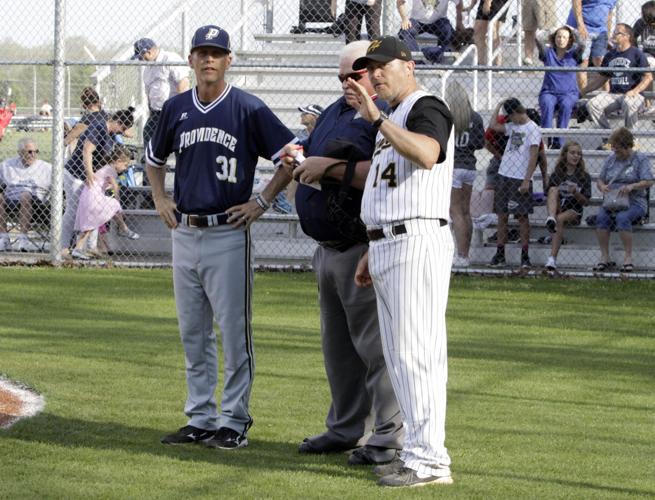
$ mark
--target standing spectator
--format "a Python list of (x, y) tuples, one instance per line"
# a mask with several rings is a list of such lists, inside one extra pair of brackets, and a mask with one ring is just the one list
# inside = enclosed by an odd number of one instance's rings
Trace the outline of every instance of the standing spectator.
[(613, 189), (619, 189), (619, 194), (628, 195), (628, 207), (620, 210), (610, 210), (604, 206), (599, 209), (596, 219), (597, 235), (601, 253), (601, 260), (593, 269), (602, 272), (610, 267), (609, 256), (609, 242), (611, 229), (618, 231), (624, 247), (624, 262), (621, 272), (630, 272), (634, 270), (632, 259), (632, 225), (646, 215), (649, 201), (647, 195), (647, 189), (653, 185), (653, 175), (649, 158), (646, 154), (634, 150), (634, 135), (626, 128), (619, 128), (613, 132), (609, 139), (613, 152), (607, 159), (604, 164), (597, 180), (597, 187), (605, 196)]
[[(599, 67), (607, 50), (608, 38), (612, 23), (612, 12), (618, 0), (572, 0), (572, 6), (566, 24), (575, 29), (580, 44), (584, 46), (581, 58), (581, 67), (588, 67), (590, 58), (594, 67)], [(578, 72), (578, 84), (581, 89), (587, 86), (587, 74), (583, 72)]]
[[(332, 399), (326, 420), (327, 430), (321, 434), (307, 438), (299, 446), (300, 453), (326, 453), (343, 452), (365, 440), (365, 445), (355, 450), (349, 458), (349, 463), (355, 465), (387, 463), (394, 458), (403, 438), (402, 422), (382, 350), (375, 293), (372, 289), (363, 289), (356, 286), (353, 277), (360, 257), (367, 249), (365, 232), (359, 218), (361, 193), (375, 145), (375, 129), (357, 113), (358, 99), (356, 93), (346, 85), (349, 79), (358, 81), (371, 95), (374, 91), (365, 71), (353, 71), (352, 62), (365, 54), (370, 42), (361, 41), (348, 44), (340, 53), (339, 77), (344, 95), (328, 107), (317, 122), (317, 128), (309, 138), (301, 143), (307, 158), (293, 173), (300, 181), (296, 195), (296, 206), (303, 231), (320, 243), (312, 261), (317, 277), (321, 318), (321, 333), (324, 361)], [(358, 189), (357, 201), (350, 208), (349, 214), (356, 217), (363, 234), (358, 238), (357, 232), (345, 233), (343, 221), (336, 221), (330, 214), (328, 190), (339, 190), (346, 173), (342, 155), (336, 156), (334, 141), (348, 141), (362, 158), (355, 165), (351, 185)], [(306, 185), (323, 179), (329, 167), (329, 177), (338, 179), (338, 184), (318, 190)], [(388, 109), (386, 104), (378, 100), (379, 108)]]
[[(474, 26), (474, 39), (478, 53), (478, 63), (483, 66), (492, 63), (488, 59), (487, 35), (490, 28), (489, 23), (504, 6), (508, 0), (473, 0), (469, 8), (473, 7), (480, 1)], [(495, 52), (498, 46), (500, 29), (506, 18), (506, 13), (500, 17), (497, 23), (493, 26), (492, 45), (492, 51)], [(493, 64), (499, 67), (502, 63), (502, 56), (499, 54), (493, 58)]]
[(62, 223), (62, 247), (67, 248), (71, 245), (80, 195), (85, 182), (90, 186), (94, 179), (87, 174), (109, 162), (116, 142), (116, 135), (121, 134), (133, 126), (134, 120), (133, 112), (135, 108), (129, 107), (128, 109), (118, 111), (111, 115), (107, 121), (93, 121), (80, 136), (73, 153), (66, 163), (65, 168), (69, 175), (64, 175), (64, 188), (66, 195), (66, 200)]
[[(127, 226), (121, 212), (119, 188), (117, 180), (118, 176), (127, 170), (131, 155), (130, 151), (122, 145), (116, 145), (111, 154), (111, 162), (94, 172), (87, 172), (87, 177), (92, 179), (91, 183), (85, 184), (80, 196), (78, 210), (76, 215), (75, 228), (80, 234), (75, 247), (71, 253), (71, 257), (86, 260), (90, 258), (84, 251), (87, 240), (93, 231), (113, 219), (118, 225), (118, 235), (134, 240), (140, 236)], [(109, 188), (112, 192), (111, 196), (104, 194)]]
[(590, 116), (596, 125), (602, 128), (612, 128), (607, 115), (620, 109), (624, 115), (625, 128), (632, 129), (638, 120), (638, 111), (644, 103), (644, 98), (640, 93), (649, 87), (652, 81), (652, 76), (651, 72), (639, 73), (622, 73), (619, 68), (648, 68), (649, 64), (644, 53), (632, 44), (633, 36), (632, 28), (628, 24), (618, 23), (612, 36), (615, 48), (606, 54), (602, 61), (602, 67), (611, 70), (594, 74), (588, 85), (580, 91), (583, 95), (599, 88), (609, 81), (610, 85), (609, 92), (603, 92), (588, 101), (587, 106)]
[(9, 250), (10, 244), (7, 228), (7, 220), (6, 211), (11, 210), (17, 210), (19, 214), (19, 222), (20, 232), (18, 238), (18, 251), (35, 251), (39, 249), (28, 239), (28, 234), (31, 229), (31, 224), (34, 214), (44, 218), (48, 212), (46, 204), (46, 200), (49, 196), (51, 184), (52, 165), (38, 158), (39, 151), (34, 139), (27, 137), (19, 140), (17, 146), (18, 156), (6, 160), (0, 164), (0, 251)]
[(80, 98), (82, 113), (82, 117), (71, 129), (65, 136), (64, 143), (67, 146), (71, 145), (90, 125), (97, 122), (105, 124), (109, 117), (108, 113), (102, 109), (102, 105), (100, 97), (96, 90), (92, 87), (85, 87), (81, 93)]
[(651, 0), (643, 4), (641, 9), (642, 15), (636, 22), (633, 27), (633, 33), (637, 46), (641, 48), (648, 58), (650, 66), (655, 68), (655, 1)]
[(563, 239), (564, 227), (568, 225), (580, 225), (583, 213), (583, 207), (588, 204), (591, 194), (591, 178), (586, 170), (580, 143), (570, 141), (566, 143), (561, 150), (554, 170), (549, 179), (547, 195), (547, 204), (548, 216), (546, 220), (546, 227), (553, 234), (551, 244), (551, 253), (545, 266), (548, 271), (555, 271), (557, 267), (556, 259)]
[[(538, 126), (528, 116), (526, 110), (518, 99), (512, 98), (498, 104), (492, 113), (491, 128), (495, 131), (504, 133), (509, 138), (500, 165), (494, 200), (494, 210), (498, 215), (497, 250), (491, 261), (492, 266), (505, 266), (505, 246), (507, 239), (509, 212), (514, 213), (519, 223), (521, 247), (521, 268), (531, 267), (529, 256), (529, 242), (530, 228), (528, 216), (532, 211), (532, 177), (537, 166), (541, 136)], [(501, 105), (507, 117), (507, 123), (500, 123), (497, 119)], [(544, 187), (546, 186), (547, 178), (544, 171), (543, 176)]]
[[(428, 61), (436, 64), (440, 62), (443, 54), (452, 43), (454, 35), (454, 29), (448, 17), (448, 7), (451, 0), (446, 0), (429, 2), (422, 0), (396, 0), (397, 8), (401, 18), (401, 29), (398, 34), (399, 38), (404, 41), (412, 52), (416, 52), (420, 50)], [(436, 36), (437, 46), (432, 46), (420, 48), (416, 40), (417, 35), (427, 33)]]
[[(248, 445), (247, 433), (253, 422), (249, 412), (249, 404), (255, 369), (251, 320), (252, 286), (253, 282), (250, 225), (270, 207), (270, 203), (291, 179), (283, 169), (278, 169), (265, 189), (250, 200), (256, 166), (260, 156), (272, 160), (277, 167), (282, 148), (295, 137), (260, 99), (228, 83), (224, 77), (232, 62), (229, 34), (215, 24), (197, 28), (192, 40), (189, 63), (195, 74), (196, 85), (191, 91), (176, 95), (165, 102), (157, 128), (146, 150), (147, 174), (150, 180), (156, 209), (167, 226), (172, 229), (173, 259), (173, 278), (179, 328), (186, 361), (187, 400), (184, 409), (189, 422), (176, 432), (161, 438), (164, 444), (204, 443), (211, 447), (234, 450)], [(224, 383), (219, 413), (216, 397), (218, 361), (217, 342), (213, 326), (214, 319), (218, 322), (222, 339)], [(173, 152), (176, 156), (174, 198), (165, 193), (166, 161)]]
[(534, 52), (536, 47), (536, 35), (538, 30), (543, 29), (549, 31), (555, 28), (556, 17), (555, 0), (522, 0), (521, 4), (524, 35), (524, 52), (523, 65), (532, 65)]
[(345, 9), (345, 28), (346, 44), (359, 40), (361, 28), (362, 19), (365, 20), (367, 32), (369, 39), (380, 37), (380, 21), (382, 5), (382, 0), (346, 0)]
[(477, 173), (475, 151), (484, 147), (484, 138), (485, 130), (482, 118), (477, 112), (473, 111), (465, 89), (457, 83), (453, 83), (447, 89), (445, 99), (452, 113), (455, 136), (454, 168), (451, 195), (450, 214), (457, 247), (453, 265), (459, 267), (465, 267), (469, 265), (469, 252), (472, 234), (472, 223), (470, 209), (472, 189)]
[[(576, 74), (572, 72), (554, 71), (550, 70), (544, 72), (544, 78), (539, 97), (539, 103), (541, 114), (541, 128), (551, 128), (556, 110), (558, 110), (557, 119), (557, 128), (567, 129), (574, 107), (579, 98), (579, 92), (576, 80)], [(563, 26), (550, 35), (550, 47), (543, 47), (538, 41), (539, 57), (546, 67), (576, 67), (580, 61), (581, 46), (574, 45), (574, 33), (571, 27)], [(561, 138), (553, 138), (549, 144), (554, 148), (559, 148), (561, 144)]]
[[(154, 133), (164, 102), (171, 97), (189, 89), (190, 84), (188, 67), (179, 65), (148, 65), (143, 70), (143, 78), (150, 114), (143, 131), (144, 149)], [(151, 38), (141, 38), (134, 43), (134, 54), (131, 58), (148, 62), (167, 63), (184, 63), (184, 59), (174, 52), (163, 50)]]
[(321, 106), (316, 104), (309, 104), (311, 105), (297, 107), (301, 114), (300, 117), (300, 121), (301, 125), (305, 128), (303, 136), (298, 139), (303, 139), (310, 136), (315, 127), (317, 120), (325, 109)]
[(5, 100), (0, 99), (0, 143), (4, 136), (6, 129), (14, 115), (17, 106), (13, 103), (7, 107)]
[(380, 98), (388, 102), (392, 112), (388, 117), (382, 113), (364, 87), (350, 78), (346, 84), (357, 93), (360, 114), (378, 130), (376, 149), (366, 181), (362, 203), (362, 218), (368, 229), (369, 251), (362, 256), (356, 270), (355, 281), (360, 286), (374, 286), (378, 301), (378, 312), (385, 358), (402, 413), (405, 439), (399, 459), (374, 469), (381, 477), (378, 484), (388, 487), (407, 487), (452, 484), (451, 461), (445, 443), (447, 364), (447, 336), (445, 316), (454, 247), (447, 221), (450, 201), (454, 152), (454, 136), (450, 111), (442, 100), (420, 89), (414, 74), (415, 64), (405, 43), (389, 36), (373, 41), (366, 55), (356, 60), (352, 69), (367, 69), (369, 77)]

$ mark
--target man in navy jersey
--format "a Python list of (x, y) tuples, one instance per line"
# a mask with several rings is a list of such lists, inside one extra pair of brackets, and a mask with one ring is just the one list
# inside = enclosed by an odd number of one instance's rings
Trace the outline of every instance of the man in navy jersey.
[[(164, 103), (156, 131), (146, 150), (147, 173), (151, 183), (156, 208), (166, 225), (172, 229), (174, 289), (180, 333), (185, 353), (188, 393), (185, 408), (189, 423), (174, 433), (161, 438), (164, 444), (204, 443), (211, 447), (233, 449), (248, 446), (247, 432), (253, 422), (248, 409), (254, 373), (254, 361), (251, 330), (252, 269), (249, 226), (269, 207), (271, 201), (291, 179), (283, 169), (278, 169), (267, 187), (254, 199), (250, 200), (258, 156), (268, 158), (279, 166), (280, 150), (295, 137), (261, 100), (227, 83), (224, 78), (232, 60), (228, 33), (216, 25), (200, 27), (194, 34), (188, 59), (198, 84), (193, 89), (173, 97)], [(224, 384), (219, 413), (215, 396), (218, 364), (213, 319), (219, 324), (222, 339)], [(176, 158), (174, 193), (172, 199), (165, 191), (166, 160), (172, 152)]]

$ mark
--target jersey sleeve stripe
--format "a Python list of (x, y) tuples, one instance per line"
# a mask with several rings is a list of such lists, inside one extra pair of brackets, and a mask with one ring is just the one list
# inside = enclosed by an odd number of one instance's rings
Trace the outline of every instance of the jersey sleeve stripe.
[(158, 167), (160, 168), (166, 166), (166, 160), (158, 159), (160, 158), (155, 157), (152, 151), (152, 146), (150, 141), (147, 147), (145, 153), (146, 162), (154, 167)]

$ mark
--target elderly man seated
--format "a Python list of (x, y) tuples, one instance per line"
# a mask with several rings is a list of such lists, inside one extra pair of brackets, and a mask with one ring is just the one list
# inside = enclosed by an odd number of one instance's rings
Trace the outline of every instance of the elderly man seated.
[(31, 228), (31, 220), (36, 213), (43, 217), (47, 212), (46, 200), (49, 195), (51, 184), (52, 165), (37, 158), (39, 151), (34, 140), (30, 138), (23, 138), (17, 144), (18, 156), (6, 160), (0, 164), (0, 251), (10, 250), (10, 242), (7, 230), (7, 214), (14, 211), (18, 212), (19, 225), (20, 231), (17, 243), (17, 249), (21, 251), (35, 251), (39, 249), (29, 240), (27, 235)]
[(626, 128), (632, 129), (638, 119), (638, 111), (644, 103), (644, 98), (640, 93), (648, 89), (652, 81), (652, 76), (650, 72), (621, 72), (621, 68), (648, 68), (649, 64), (645, 55), (641, 50), (633, 45), (633, 30), (628, 24), (618, 23), (612, 36), (615, 48), (608, 52), (603, 58), (602, 67), (609, 70), (594, 74), (594, 78), (579, 92), (583, 95), (599, 88), (609, 80), (610, 84), (610, 93), (603, 92), (590, 100), (587, 104), (587, 108), (592, 119), (597, 126), (604, 128), (611, 128), (608, 115), (620, 109), (623, 113)]

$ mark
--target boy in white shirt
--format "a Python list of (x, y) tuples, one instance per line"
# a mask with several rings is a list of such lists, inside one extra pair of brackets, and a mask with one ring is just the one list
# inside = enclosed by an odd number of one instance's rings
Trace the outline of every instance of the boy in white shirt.
[[(515, 215), (519, 223), (521, 246), (521, 268), (531, 267), (528, 250), (530, 229), (528, 216), (532, 211), (532, 185), (531, 180), (537, 165), (541, 135), (539, 128), (528, 116), (525, 108), (517, 98), (510, 98), (498, 104), (492, 114), (490, 126), (494, 131), (505, 133), (508, 139), (499, 169), (494, 199), (494, 211), (498, 214), (497, 250), (490, 264), (494, 266), (505, 266), (505, 246), (507, 239), (507, 228), (510, 211)], [(507, 118), (506, 123), (500, 123), (497, 116), (502, 106)]]

